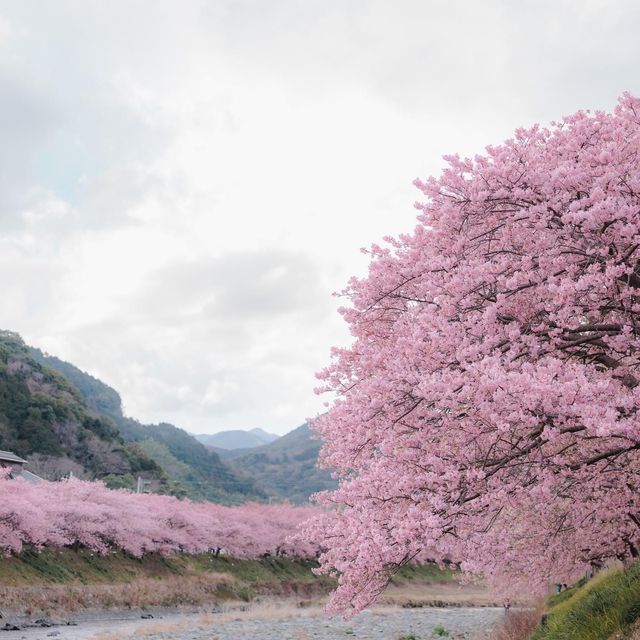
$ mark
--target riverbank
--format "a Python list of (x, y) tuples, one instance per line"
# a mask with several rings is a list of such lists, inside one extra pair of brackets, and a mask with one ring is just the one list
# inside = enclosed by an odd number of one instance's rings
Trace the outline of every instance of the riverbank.
[(421, 640), (435, 635), (455, 640), (477, 640), (491, 638), (491, 631), (505, 616), (501, 608), (439, 608), (407, 609), (389, 606), (375, 607), (362, 613), (347, 621), (326, 617), (319, 606), (299, 607), (293, 600), (256, 602), (241, 609), (231, 607), (225, 610), (213, 612), (208, 611), (176, 614), (168, 613), (149, 619), (120, 619), (112, 617), (79, 623), (77, 626), (19, 630), (0, 633), (0, 640), (49, 640), (54, 637), (66, 640), (128, 640), (133, 638), (151, 640), (235, 640), (242, 638), (249, 640), (343, 640), (350, 637), (356, 640), (413, 638)]
[[(135, 611), (146, 612), (218, 607), (276, 597), (291, 600), (308, 607), (334, 588), (335, 582), (329, 578), (313, 574), (314, 562), (283, 557), (268, 557), (257, 560), (241, 560), (209, 554), (195, 555), (177, 554), (169, 557), (151, 554), (138, 558), (119, 552), (101, 556), (88, 550), (50, 550), (28, 550), (17, 556), (0, 558), (0, 613), (4, 623), (23, 625), (38, 620), (57, 622), (81, 618), (85, 612), (116, 611)], [(490, 597), (481, 586), (459, 585), (456, 572), (427, 565), (402, 569), (385, 594), (382, 604), (416, 608), (428, 606), (487, 606), (493, 604)]]
[(254, 560), (241, 560), (207, 554), (197, 555), (176, 554), (171, 556), (148, 554), (139, 558), (120, 552), (102, 556), (87, 550), (66, 550), (28, 550), (19, 555), (0, 559), (0, 612), (5, 620), (42, 618), (56, 620), (84, 611), (131, 609), (150, 610), (160, 608), (200, 607), (213, 603), (236, 601), (250, 601), (259, 595), (307, 598), (327, 593), (335, 586), (332, 580), (312, 574), (315, 562), (271, 557)]

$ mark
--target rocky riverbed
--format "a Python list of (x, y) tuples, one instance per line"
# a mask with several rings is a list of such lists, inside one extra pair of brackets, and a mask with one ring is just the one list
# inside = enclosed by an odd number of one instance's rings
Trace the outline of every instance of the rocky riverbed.
[(107, 619), (82, 622), (75, 626), (32, 628), (0, 632), (0, 640), (126, 640), (130, 638), (152, 640), (397, 640), (403, 637), (424, 640), (439, 637), (474, 639), (491, 638), (491, 630), (505, 615), (501, 608), (487, 607), (434, 608), (406, 609), (394, 607), (379, 607), (362, 613), (346, 622), (338, 618), (327, 618), (318, 608), (298, 609), (291, 607), (271, 605), (253, 608), (243, 611), (235, 610), (212, 613), (170, 614), (148, 619)]

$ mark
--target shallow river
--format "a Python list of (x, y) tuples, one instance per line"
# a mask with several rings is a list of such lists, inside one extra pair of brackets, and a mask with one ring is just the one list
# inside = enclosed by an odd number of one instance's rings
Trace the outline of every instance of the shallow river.
[(491, 628), (505, 616), (502, 608), (440, 608), (404, 609), (392, 607), (381, 607), (360, 614), (348, 621), (326, 617), (318, 610), (300, 610), (286, 611), (265, 609), (252, 611), (202, 614), (174, 614), (152, 619), (114, 619), (81, 623), (77, 626), (54, 627), (0, 632), (0, 640), (123, 640), (131, 638), (138, 640), (382, 640), (397, 640), (403, 636), (413, 636), (419, 640), (435, 639), (434, 630), (446, 630), (448, 638), (491, 638)]

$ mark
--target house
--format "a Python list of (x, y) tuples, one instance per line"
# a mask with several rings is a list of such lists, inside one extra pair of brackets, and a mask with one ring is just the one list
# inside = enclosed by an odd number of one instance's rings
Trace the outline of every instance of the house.
[(23, 468), (27, 463), (27, 461), (12, 452), (0, 450), (0, 468), (8, 468), (10, 469), (8, 477), (13, 478), (20, 477), (30, 482), (35, 483), (41, 482), (42, 478)]
[(0, 451), (0, 467), (7, 468), (7, 467), (11, 468), (11, 473), (16, 472), (20, 474), (24, 466), (27, 462), (26, 460), (9, 451)]

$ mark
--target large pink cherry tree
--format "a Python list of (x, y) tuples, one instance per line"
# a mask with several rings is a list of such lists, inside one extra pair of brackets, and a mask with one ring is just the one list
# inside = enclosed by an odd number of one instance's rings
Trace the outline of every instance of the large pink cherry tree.
[(372, 248), (368, 277), (351, 281), (345, 293), (350, 303), (341, 311), (355, 339), (350, 349), (335, 350), (331, 365), (320, 374), (324, 390), (338, 394), (331, 410), (314, 424), (324, 441), (322, 461), (341, 476), (340, 487), (319, 499), (334, 508), (311, 527), (323, 540), (322, 570), (339, 574), (339, 586), (330, 605), (335, 611), (358, 610), (372, 601), (398, 567), (410, 561), (447, 558), (511, 591), (545, 589), (550, 581), (568, 582), (604, 558), (635, 558), (640, 545), (640, 100), (624, 94), (613, 113), (579, 112), (547, 128), (517, 129), (513, 138), (470, 160), (452, 156), (440, 178), (415, 183), (424, 195), (415, 231)]

